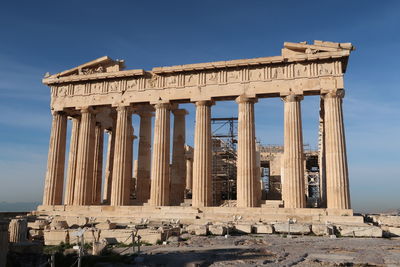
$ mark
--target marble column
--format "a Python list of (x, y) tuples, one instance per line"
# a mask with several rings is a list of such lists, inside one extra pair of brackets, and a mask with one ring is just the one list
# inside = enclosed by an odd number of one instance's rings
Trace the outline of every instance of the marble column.
[(186, 137), (185, 130), (186, 126), (185, 121), (185, 116), (189, 113), (184, 109), (173, 109), (174, 118), (173, 139), (172, 167), (171, 165), (171, 179), (170, 194), (171, 198), (170, 201), (170, 205), (180, 205), (183, 201), (184, 203), (186, 173), (185, 152), (185, 141)]
[(326, 176), (325, 167), (326, 163), (325, 158), (325, 127), (324, 118), (325, 116), (324, 99), (322, 95), (320, 98), (319, 125), (318, 146), (318, 154), (319, 176), (319, 180), (320, 198), (319, 207), (322, 208), (326, 208), (327, 199), (326, 198)]
[(130, 184), (132, 177), (132, 164), (128, 162), (131, 160), (131, 151), (132, 147), (131, 138), (132, 131), (131, 120), (131, 114), (130, 107), (124, 106), (119, 106), (117, 109), (117, 120), (115, 136), (115, 143), (114, 158), (112, 179), (111, 194), (110, 205), (115, 206), (130, 205)]
[(102, 181), (103, 159), (104, 132), (104, 130), (100, 123), (97, 123), (95, 127), (95, 135), (94, 150), (94, 154), (93, 181), (93, 185), (92, 204), (95, 205), (100, 205), (101, 203), (101, 195)]
[(185, 148), (186, 169), (186, 182), (185, 184), (186, 188), (186, 192), (192, 192), (193, 178), (193, 148), (190, 146), (186, 145)]
[(28, 232), (27, 219), (25, 218), (15, 218), (10, 221), (9, 226), (9, 242), (12, 243), (16, 243), (25, 242), (29, 239), (27, 239)]
[(139, 135), (138, 154), (137, 173), (137, 177), (136, 198), (138, 203), (142, 204), (148, 201), (150, 197), (150, 179), (151, 157), (151, 130), (152, 124), (151, 122), (153, 114), (151, 111), (139, 111), (138, 114), (140, 117), (140, 130)]
[(284, 104), (284, 143), (283, 166), (282, 197), (284, 201), (284, 208), (306, 208), (305, 192), (304, 161), (302, 130), (301, 109), (300, 102), (303, 98), (303, 96), (291, 94), (283, 98)]
[(110, 204), (111, 193), (112, 177), (114, 160), (115, 140), (115, 131), (116, 127), (115, 126), (111, 129), (107, 129), (106, 131), (108, 134), (107, 155), (105, 171), (105, 175), (103, 191), (103, 203), (106, 204)]
[(170, 168), (169, 164), (170, 158), (170, 103), (160, 103), (155, 105), (156, 112), (154, 130), (153, 151), (152, 158), (151, 181), (151, 185), (150, 204), (154, 206), (165, 206), (169, 205)]
[(79, 133), (78, 148), (77, 162), (76, 169), (76, 175), (74, 193), (74, 199), (73, 201), (74, 205), (92, 205), (92, 191), (93, 169), (94, 149), (95, 127), (95, 115), (91, 108), (82, 108), (81, 111), (81, 120)]
[(136, 139), (136, 137), (134, 134), (134, 130), (132, 124), (132, 112), (131, 115), (129, 117), (129, 133), (128, 156), (128, 177), (130, 178), (129, 187), (129, 205), (131, 201), (130, 201), (133, 197), (135, 190), (135, 186), (133, 178), (133, 149), (134, 139)]
[(48, 156), (48, 162), (46, 175), (44, 188), (43, 205), (61, 205), (62, 203), (64, 176), (65, 155), (66, 143), (67, 116), (62, 112), (55, 111), (51, 113), (53, 117)]
[(256, 162), (256, 146), (255, 133), (254, 110), (254, 105), (256, 99), (247, 97), (241, 94), (236, 100), (239, 109), (238, 116), (238, 139), (237, 162), (237, 207), (256, 207), (260, 205), (260, 189), (258, 173)]
[(64, 199), (64, 205), (73, 205), (74, 191), (75, 182), (76, 174), (77, 156), (78, 150), (79, 130), (80, 124), (80, 117), (70, 117), (72, 124), (70, 143), (69, 156), (68, 161), (67, 182), (66, 189)]
[(196, 121), (194, 139), (194, 148), (193, 171), (193, 180), (192, 203), (192, 207), (203, 207), (212, 205), (212, 183), (211, 178), (212, 166), (211, 121), (211, 109), (212, 101), (198, 101), (196, 104)]
[(324, 100), (325, 114), (324, 118), (325, 128), (325, 156), (326, 164), (325, 168), (326, 172), (327, 202), (327, 208), (346, 209), (351, 209), (349, 190), (349, 185), (347, 159), (343, 118), (342, 105), (342, 99), (344, 96), (344, 90), (339, 90), (337, 91), (333, 91), (323, 96)]

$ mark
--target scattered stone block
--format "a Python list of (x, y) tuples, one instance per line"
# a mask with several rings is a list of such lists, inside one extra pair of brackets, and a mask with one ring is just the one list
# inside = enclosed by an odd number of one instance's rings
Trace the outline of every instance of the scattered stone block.
[(204, 226), (206, 230), (207, 229), (207, 225), (201, 225), (191, 224), (193, 225), (188, 225), (186, 228), (186, 230), (189, 234), (194, 235), (196, 234), (196, 230), (199, 230), (197, 231), (201, 232), (200, 228), (203, 228), (204, 231)]
[(186, 240), (190, 238), (192, 236), (188, 233), (183, 233), (185, 234), (181, 234), (180, 236), (182, 240)]
[(38, 219), (33, 222), (28, 222), (28, 227), (32, 229), (37, 229), (44, 230), (49, 223), (47, 220), (43, 219)]
[(66, 217), (65, 220), (69, 226), (69, 227), (73, 228), (74, 227), (82, 227), (88, 224), (89, 219), (87, 217), (77, 216), (76, 217), (72, 216), (70, 217)]
[(53, 230), (57, 230), (68, 229), (68, 224), (65, 220), (55, 219), (50, 223), (50, 229)]
[(381, 228), (376, 226), (368, 225), (338, 225), (337, 228), (341, 236), (350, 237), (382, 237), (383, 232)]
[(383, 231), (383, 235), (386, 237), (400, 237), (400, 227), (394, 227), (386, 226), (382, 226), (381, 228)]
[(386, 216), (380, 215), (382, 216), (374, 216), (374, 222), (378, 223), (380, 225), (385, 225), (393, 227), (400, 227), (400, 216)]
[(207, 225), (198, 225), (198, 227), (196, 227), (195, 231), (195, 235), (200, 236), (206, 236), (208, 233)]
[(312, 233), (318, 236), (320, 236), (329, 235), (330, 231), (328, 225), (324, 224), (312, 224), (311, 229)]
[(226, 234), (227, 232), (227, 228), (223, 225), (209, 225), (208, 229), (211, 235), (217, 235), (221, 236)]
[(237, 233), (246, 234), (251, 234), (252, 232), (252, 224), (248, 223), (250, 224), (239, 224), (235, 225), (235, 230)]
[(289, 233), (290, 230), (290, 234), (309, 234), (311, 231), (310, 226), (309, 224), (299, 223), (290, 224), (290, 228), (289, 225), (287, 222), (277, 222), (279, 223), (275, 223), (274, 226), (275, 232), (282, 233)]
[(45, 245), (58, 245), (62, 242), (67, 243), (69, 243), (69, 234), (68, 230), (62, 230), (64, 229), (60, 230), (44, 230), (44, 241)]
[(272, 234), (274, 231), (273, 226), (268, 224), (258, 224), (254, 225), (254, 233), (261, 234)]

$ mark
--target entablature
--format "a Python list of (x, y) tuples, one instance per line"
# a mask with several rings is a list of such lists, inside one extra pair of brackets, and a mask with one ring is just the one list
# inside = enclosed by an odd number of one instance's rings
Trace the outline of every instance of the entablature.
[[(279, 96), (294, 92), (302, 94), (318, 94), (324, 89), (343, 89), (343, 75), (350, 53), (354, 48), (348, 43), (344, 44), (316, 41), (313, 46), (303, 43), (285, 43), (281, 56), (193, 64), (165, 67), (154, 67), (152, 71), (136, 70), (123, 70), (123, 61), (115, 61), (107, 57), (100, 58), (67, 71), (47, 77), (42, 81), (51, 87), (52, 106), (57, 108), (78, 106), (83, 101), (91, 105), (108, 105), (126, 101), (130, 103), (147, 102), (153, 102), (161, 99), (169, 101), (189, 101), (220, 99), (232, 99), (241, 94), (245, 93), (251, 96)], [(82, 72), (82, 70), (101, 69), (99, 72), (91, 71)]]

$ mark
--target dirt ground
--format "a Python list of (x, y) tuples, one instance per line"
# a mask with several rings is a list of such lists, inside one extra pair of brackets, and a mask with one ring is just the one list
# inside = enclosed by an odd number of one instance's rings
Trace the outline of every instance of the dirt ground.
[(135, 259), (137, 266), (312, 266), (400, 266), (400, 239), (366, 238), (341, 238), (331, 239), (327, 237), (305, 236), (294, 236), (290, 238), (281, 236), (265, 235), (249, 235), (245, 236), (231, 236), (227, 238), (220, 236), (193, 236), (185, 241), (177, 241), (164, 245), (142, 247), (142, 254)]

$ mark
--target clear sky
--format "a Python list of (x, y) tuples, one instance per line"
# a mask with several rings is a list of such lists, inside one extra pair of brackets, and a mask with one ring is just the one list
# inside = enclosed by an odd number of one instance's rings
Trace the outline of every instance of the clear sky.
[[(279, 55), (284, 41), (294, 42), (320, 40), (343, 42), (351, 42), (358, 48), (351, 55), (345, 79), (346, 95), (344, 102), (344, 111), (348, 153), (352, 202), (354, 210), (370, 210), (400, 208), (400, 67), (400, 1), (250, 1), (229, 0), (223, 1), (98, 1), (3, 1), (0, 9), (0, 202), (41, 201), (50, 129), (49, 89), (40, 82), (45, 72), (56, 73), (105, 55), (118, 59), (124, 59), (128, 68), (142, 68), (148, 70), (155, 66), (160, 66)], [(257, 137), (265, 144), (283, 144), (283, 103), (278, 99), (261, 99), (256, 107)], [(319, 97), (306, 97), (302, 103), (303, 113), (304, 141), (314, 147), (317, 143)], [(219, 103), (213, 107), (213, 116), (237, 116), (237, 105), (232, 102)], [(183, 106), (189, 110), (187, 139), (190, 145), (193, 141), (193, 104)], [(139, 124), (135, 117), (134, 126)]]

